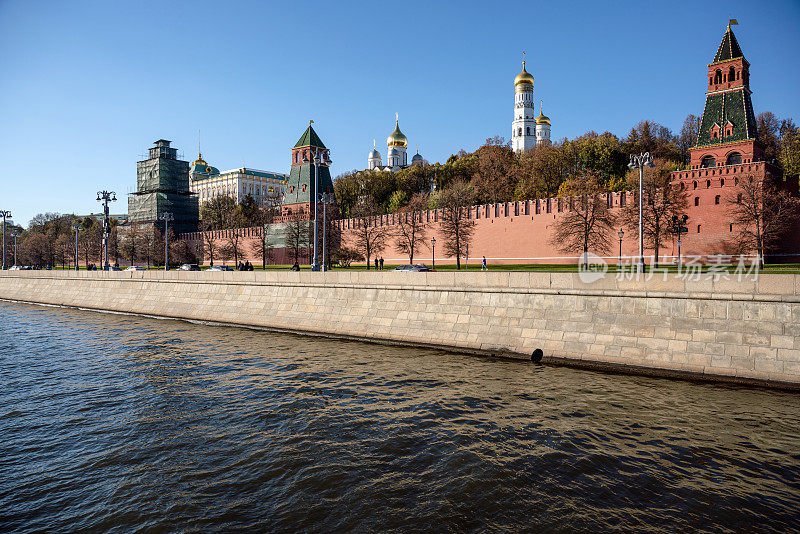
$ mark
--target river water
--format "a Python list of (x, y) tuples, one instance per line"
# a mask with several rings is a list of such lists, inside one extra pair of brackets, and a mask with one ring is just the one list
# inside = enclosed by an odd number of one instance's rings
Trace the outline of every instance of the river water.
[(800, 396), (791, 393), (608, 374), (419, 349), (395, 347), (0, 301), (0, 532), (213, 532), (248, 531), (284, 532), (639, 531), (784, 531), (800, 528)]

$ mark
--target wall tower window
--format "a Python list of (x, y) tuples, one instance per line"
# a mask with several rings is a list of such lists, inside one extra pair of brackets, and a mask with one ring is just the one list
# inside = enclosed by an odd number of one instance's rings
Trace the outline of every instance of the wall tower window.
[(720, 195), (716, 195), (715, 198), (715, 205), (719, 205), (720, 203)]
[(726, 161), (726, 165), (738, 165), (742, 163), (742, 158), (741, 153), (737, 152), (732, 152), (732, 153), (728, 155)]
[(694, 200), (694, 204), (695, 206), (699, 206), (699, 197), (695, 197)]
[(701, 161), (700, 167), (703, 168), (711, 168), (716, 166), (716, 161), (714, 157), (710, 155), (706, 156), (704, 156)]

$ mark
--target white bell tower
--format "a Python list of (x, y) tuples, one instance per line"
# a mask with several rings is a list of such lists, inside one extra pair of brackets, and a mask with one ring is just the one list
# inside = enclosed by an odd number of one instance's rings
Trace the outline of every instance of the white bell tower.
[[(536, 121), (534, 115), (533, 86), (534, 80), (533, 76), (528, 73), (525, 68), (526, 62), (523, 58), (523, 69), (521, 73), (516, 76), (514, 84), (515, 86), (515, 98), (514, 119), (512, 123), (512, 149), (518, 153), (533, 148), (536, 144)], [(523, 50), (523, 57), (524, 59), (525, 53)]]

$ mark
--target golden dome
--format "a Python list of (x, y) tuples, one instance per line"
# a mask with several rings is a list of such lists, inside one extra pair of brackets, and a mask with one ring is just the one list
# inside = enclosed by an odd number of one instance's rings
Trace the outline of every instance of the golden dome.
[(390, 147), (398, 146), (403, 147), (407, 147), (407, 139), (405, 135), (400, 131), (399, 126), (399, 118), (396, 122), (396, 126), (393, 132), (388, 136), (387, 141), (387, 146)]
[(540, 113), (536, 118), (536, 124), (550, 124), (550, 120), (549, 117), (545, 116), (541, 110), (540, 109)]
[(206, 162), (202, 159), (202, 155), (203, 154), (199, 153), (198, 158), (191, 164), (194, 165), (198, 165), (207, 166), (207, 162)]
[(527, 84), (532, 87), (534, 83), (534, 77), (526, 71), (525, 66), (525, 61), (523, 61), (523, 67), (522, 72), (516, 76), (514, 83), (516, 88), (523, 89), (523, 88), (519, 86)]

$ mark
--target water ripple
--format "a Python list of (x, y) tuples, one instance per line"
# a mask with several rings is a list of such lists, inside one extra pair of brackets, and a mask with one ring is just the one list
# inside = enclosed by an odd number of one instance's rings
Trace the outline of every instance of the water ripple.
[(85, 311), (0, 302), (0, 532), (70, 531), (137, 532), (310, 531), (452, 532), (697, 531), (722, 532), (797, 530), (800, 520), (800, 398), (789, 393), (590, 372), (454, 354)]

